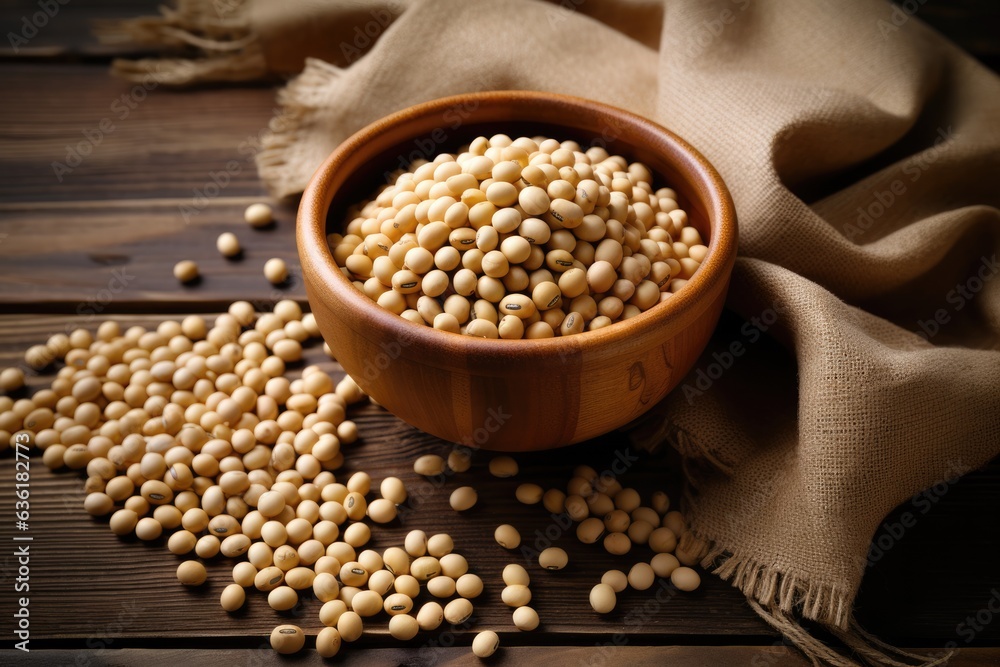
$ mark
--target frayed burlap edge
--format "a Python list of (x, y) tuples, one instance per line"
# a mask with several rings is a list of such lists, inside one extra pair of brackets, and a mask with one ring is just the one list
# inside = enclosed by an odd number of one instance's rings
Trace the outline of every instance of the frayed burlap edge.
[(269, 132), (262, 138), (262, 150), (255, 156), (259, 175), (275, 197), (288, 197), (301, 192), (312, 175), (312, 169), (317, 165), (300, 155), (309, 144), (309, 139), (318, 130), (322, 131), (317, 116), (323, 106), (317, 103), (317, 93), (329, 89), (330, 84), (342, 74), (342, 69), (318, 59), (307, 58), (304, 70), (279, 91), (278, 97), (279, 113), (270, 121)]
[(107, 44), (132, 44), (157, 48), (194, 49), (198, 57), (145, 58), (135, 60), (117, 59), (112, 62), (112, 73), (130, 81), (145, 82), (152, 74), (159, 85), (184, 86), (206, 82), (246, 81), (259, 79), (267, 75), (266, 63), (258, 35), (251, 28), (246, 0), (180, 0), (176, 9), (164, 6), (160, 10), (162, 15), (130, 19), (95, 22), (94, 33), (101, 42)]
[(770, 563), (761, 562), (743, 550), (731, 550), (698, 527), (698, 508), (697, 491), (701, 477), (707, 469), (726, 474), (730, 467), (720, 460), (695, 436), (665, 419), (657, 433), (682, 454), (685, 479), (684, 500), (693, 526), (680, 539), (677, 549), (697, 559), (702, 567), (729, 582), (746, 596), (749, 605), (769, 625), (779, 632), (814, 664), (835, 667), (857, 667), (860, 663), (839, 653), (816, 638), (800, 624), (799, 617), (820, 623), (866, 663), (886, 667), (935, 667), (946, 664), (953, 653), (932, 657), (906, 652), (882, 642), (862, 629), (850, 609), (854, 593), (812, 582), (804, 575), (781, 570)]

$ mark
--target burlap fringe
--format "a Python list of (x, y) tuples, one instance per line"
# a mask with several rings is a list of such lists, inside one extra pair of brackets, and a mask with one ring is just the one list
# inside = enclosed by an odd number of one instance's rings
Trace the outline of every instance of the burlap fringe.
[[(729, 582), (747, 596), (748, 603), (764, 621), (777, 630), (815, 665), (834, 667), (858, 667), (860, 663), (839, 653), (816, 638), (797, 620), (797, 616), (820, 623), (865, 663), (882, 667), (935, 667), (947, 664), (953, 652), (934, 657), (913, 654), (888, 645), (863, 630), (853, 616), (847, 592), (781, 571), (738, 550), (730, 550), (704, 535), (700, 535), (696, 525), (680, 539), (678, 549), (696, 556), (703, 567)], [(708, 461), (713, 468), (718, 461), (695, 436), (673, 425), (668, 425), (663, 431), (671, 444), (684, 454), (684, 470), (687, 483), (683, 497), (696, 522), (698, 481), (707, 465), (695, 461)]]
[(269, 132), (262, 138), (262, 150), (255, 156), (259, 175), (275, 197), (286, 197), (301, 192), (311, 174), (302, 174), (289, 166), (303, 162), (294, 158), (294, 153), (307, 143), (307, 138), (324, 129), (315, 127), (317, 112), (326, 105), (317, 97), (318, 93), (328, 89), (329, 85), (343, 73), (340, 68), (317, 59), (307, 58), (303, 72), (288, 83), (278, 94), (279, 113), (270, 121)]
[(97, 22), (93, 30), (101, 43), (112, 44), (128, 43), (158, 48), (196, 50), (197, 57), (146, 58), (136, 60), (116, 59), (112, 64), (112, 72), (130, 81), (145, 82), (151, 77), (160, 85), (183, 86), (207, 82), (256, 80), (266, 76), (267, 68), (259, 38), (251, 29), (245, 0), (180, 0), (176, 9), (164, 6), (159, 16)]

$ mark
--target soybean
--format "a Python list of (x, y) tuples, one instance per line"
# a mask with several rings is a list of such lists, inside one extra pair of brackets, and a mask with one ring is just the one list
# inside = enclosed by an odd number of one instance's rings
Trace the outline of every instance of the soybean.
[(340, 649), (342, 642), (341, 636), (338, 630), (334, 627), (325, 627), (317, 634), (316, 641), (316, 645), (317, 653), (323, 658), (331, 658), (337, 655)]
[(197, 561), (188, 560), (183, 562), (178, 566), (176, 574), (179, 581), (186, 586), (200, 586), (207, 580), (207, 572), (203, 564)]
[(175, 278), (182, 283), (191, 283), (199, 277), (199, 270), (197, 265), (194, 261), (188, 260), (178, 262), (174, 267), (173, 272)]
[(271, 208), (267, 204), (261, 203), (250, 204), (244, 212), (244, 219), (251, 227), (258, 228), (264, 227), (270, 224), (273, 219), (273, 214)]
[(610, 585), (604, 583), (600, 583), (593, 587), (590, 593), (589, 598), (590, 603), (595, 612), (602, 614), (610, 613), (615, 607), (617, 602), (615, 592)]
[(517, 499), (524, 504), (537, 504), (542, 500), (543, 490), (538, 484), (522, 484), (517, 487), (515, 494)]
[(506, 566), (502, 572), (502, 579), (506, 585), (519, 585), (528, 586), (530, 582), (530, 578), (524, 567), (515, 563), (511, 563)]
[(265, 262), (263, 269), (264, 277), (271, 283), (275, 285), (279, 285), (285, 282), (288, 278), (288, 271), (286, 263), (281, 258), (271, 258)]
[(514, 607), (519, 607), (527, 605), (530, 601), (532, 596), (528, 586), (520, 584), (513, 584), (505, 587), (501, 594), (501, 599), (507, 606)]
[(301, 628), (297, 626), (288, 624), (289, 625), (279, 625), (273, 630), (270, 636), (270, 643), (273, 650), (280, 654), (293, 654), (298, 652), (304, 647), (305, 641), (305, 635)]
[(627, 575), (623, 572), (619, 570), (610, 570), (602, 574), (601, 583), (609, 585), (613, 589), (615, 593), (619, 593), (625, 590), (629, 582)]
[(489, 463), (489, 471), (493, 476), (501, 478), (506, 478), (515, 476), (518, 472), (518, 464), (512, 457), (506, 456), (493, 457)]
[(520, 630), (525, 631), (531, 631), (536, 629), (539, 625), (539, 617), (536, 611), (532, 608), (528, 606), (524, 606), (516, 608), (512, 615), (513, 624)]
[(494, 536), (497, 543), (502, 547), (509, 549), (515, 549), (519, 547), (521, 542), (521, 538), (519, 532), (511, 524), (503, 524), (496, 528)]
[(420, 629), (418, 621), (413, 617), (406, 614), (399, 614), (391, 617), (388, 624), (390, 635), (396, 639), (403, 641), (407, 641), (416, 636)]
[(235, 234), (227, 232), (219, 236), (216, 243), (217, 249), (225, 258), (233, 258), (240, 255), (241, 249), (239, 241)]
[(444, 619), (444, 612), (442, 606), (436, 602), (432, 601), (423, 604), (417, 614), (416, 619), (421, 630), (428, 631), (436, 630), (440, 626)]
[(697, 572), (691, 568), (682, 566), (675, 569), (671, 572), (670, 577), (671, 583), (680, 590), (687, 592), (694, 591), (700, 586), (701, 580)]
[(552, 570), (562, 570), (568, 563), (568, 555), (563, 549), (556, 547), (550, 547), (543, 550), (539, 556), (539, 565), (545, 569)]
[(432, 477), (443, 473), (445, 468), (445, 462), (443, 458), (437, 455), (424, 455), (415, 460), (413, 467), (415, 473), (425, 476)]
[(233, 583), (228, 585), (223, 591), (220, 598), (221, 606), (228, 612), (236, 611), (244, 605), (246, 597), (245, 592), (243, 587), (237, 583)]
[(473, 653), (480, 658), (487, 658), (494, 654), (499, 647), (500, 643), (498, 635), (492, 631), (482, 631), (476, 635), (473, 641), (472, 646)]
[(478, 499), (478, 495), (474, 488), (469, 486), (455, 488), (450, 497), (449, 502), (453, 510), (461, 512), (468, 510), (475, 506)]
[(472, 603), (468, 600), (464, 598), (458, 598), (451, 601), (444, 607), (443, 614), (445, 619), (453, 625), (459, 625), (465, 622), (471, 617), (474, 610)]

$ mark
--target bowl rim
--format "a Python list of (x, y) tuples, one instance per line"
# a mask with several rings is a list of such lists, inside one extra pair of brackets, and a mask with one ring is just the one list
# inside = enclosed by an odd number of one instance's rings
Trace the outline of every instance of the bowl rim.
[[(621, 108), (585, 98), (555, 93), (510, 90), (468, 93), (435, 99), (408, 107), (376, 120), (344, 140), (315, 171), (301, 198), (297, 218), (297, 244), (304, 275), (311, 270), (317, 279), (343, 301), (345, 306), (361, 315), (368, 325), (392, 331), (411, 348), (425, 346), (450, 348), (458, 355), (485, 358), (541, 358), (565, 353), (567, 346), (580, 353), (627, 342), (637, 334), (671, 319), (681, 319), (708, 307), (707, 299), (717, 288), (719, 282), (728, 282), (735, 258), (738, 233), (735, 207), (727, 187), (718, 172), (703, 155), (678, 135), (651, 120)], [(332, 256), (327, 240), (327, 219), (335, 190), (328, 185), (342, 165), (370, 141), (405, 121), (442, 113), (458, 104), (476, 102), (480, 110), (483, 104), (506, 104), (526, 101), (543, 104), (551, 103), (605, 114), (662, 137), (682, 159), (684, 169), (697, 177), (710, 195), (705, 198), (708, 221), (713, 231), (705, 260), (683, 289), (670, 298), (633, 317), (596, 330), (573, 335), (539, 339), (489, 339), (457, 334), (414, 323), (379, 306), (355, 287), (342, 272)], [(466, 121), (473, 124), (477, 121), (474, 115)]]

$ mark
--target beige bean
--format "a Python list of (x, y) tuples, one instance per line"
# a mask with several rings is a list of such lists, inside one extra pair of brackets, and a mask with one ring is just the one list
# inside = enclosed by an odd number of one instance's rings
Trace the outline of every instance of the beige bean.
[(516, 584), (505, 586), (501, 594), (502, 601), (508, 606), (516, 608), (527, 605), (530, 601), (532, 596), (529, 588), (526, 585)]
[(680, 590), (687, 592), (694, 591), (700, 586), (701, 580), (697, 572), (691, 568), (682, 566), (673, 570), (670, 575), (670, 579), (674, 586)]
[(305, 642), (305, 635), (300, 627), (293, 625), (287, 624), (277, 626), (272, 632), (270, 636), (270, 643), (273, 650), (278, 653), (286, 655), (297, 653), (303, 649)]
[(540, 623), (538, 614), (534, 609), (528, 606), (523, 606), (516, 609), (511, 616), (515, 627), (522, 631), (531, 631), (536, 629)]
[(444, 619), (444, 611), (441, 605), (433, 600), (422, 605), (417, 614), (416, 619), (421, 630), (428, 631), (436, 630), (440, 626)]
[(472, 603), (468, 600), (464, 598), (458, 598), (451, 601), (444, 607), (443, 614), (445, 619), (452, 625), (460, 625), (466, 621), (472, 616), (474, 609)]
[(465, 486), (457, 488), (453, 491), (450, 497), (449, 502), (452, 508), (456, 511), (462, 512), (471, 509), (476, 503), (478, 499), (478, 495), (474, 488), (469, 486)]
[(472, 647), (473, 653), (480, 658), (487, 658), (493, 655), (498, 649), (500, 645), (500, 641), (498, 635), (492, 631), (483, 631), (478, 633), (473, 640)]
[(550, 547), (543, 550), (539, 556), (539, 565), (545, 569), (550, 570), (562, 570), (568, 563), (568, 556), (564, 549), (556, 547)]
[(629, 583), (627, 575), (623, 572), (619, 570), (610, 570), (602, 574), (601, 583), (609, 585), (615, 593), (619, 593), (625, 590)]
[(592, 607), (597, 613), (603, 614), (611, 612), (615, 607), (617, 602), (615, 592), (609, 584), (601, 583), (593, 587), (590, 593), (589, 600)]
[(509, 524), (502, 524), (496, 528), (494, 535), (496, 542), (501, 546), (507, 549), (515, 549), (519, 547), (521, 542), (521, 538), (519, 533), (515, 527)]

